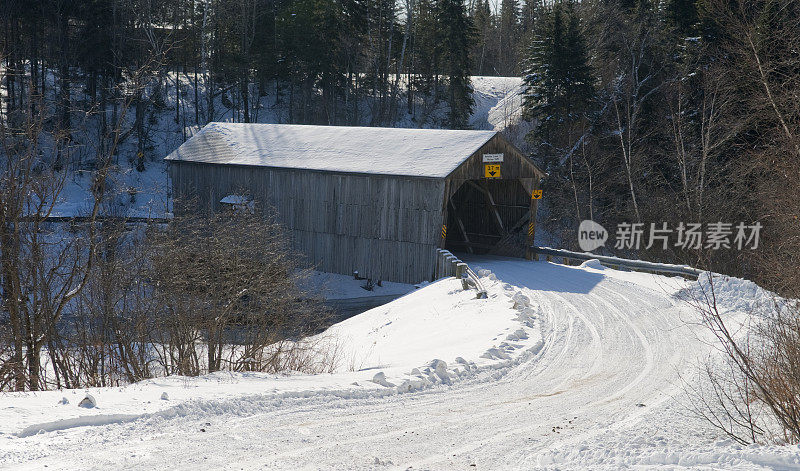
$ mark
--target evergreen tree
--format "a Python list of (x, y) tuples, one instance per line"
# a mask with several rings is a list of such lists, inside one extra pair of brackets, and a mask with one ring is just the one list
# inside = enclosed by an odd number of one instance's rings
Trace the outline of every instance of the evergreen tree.
[(442, 55), (444, 69), (448, 78), (447, 100), (450, 108), (448, 116), (448, 126), (452, 128), (467, 128), (474, 102), (470, 80), (471, 64), (469, 53), (469, 49), (474, 33), (474, 27), (463, 3), (459, 0), (439, 0), (438, 7), (438, 24), (441, 35), (440, 42), (443, 46)]
[(523, 108), (526, 119), (540, 121), (537, 129), (528, 136), (529, 140), (538, 141), (551, 148), (556, 148), (571, 145), (569, 141), (570, 129), (574, 124), (585, 119), (589, 111), (595, 93), (592, 72), (589, 65), (587, 49), (580, 26), (580, 21), (570, 4), (557, 4), (540, 23), (535, 32), (529, 52), (526, 72), (524, 77)]
[(500, 38), (500, 49), (499, 53), (500, 61), (498, 71), (503, 76), (515, 74), (517, 65), (517, 46), (519, 38), (519, 9), (518, 0), (502, 0), (501, 6), (499, 32)]
[(476, 38), (473, 44), (473, 62), (477, 68), (475, 70), (477, 75), (486, 75), (492, 69), (488, 66), (491, 60), (489, 56), (489, 42), (490, 38), (493, 33), (493, 19), (488, 0), (477, 0), (473, 14), (473, 21), (476, 33)]
[(533, 30), (535, 24), (541, 7), (539, 0), (526, 0), (521, 10), (520, 19), (520, 36), (524, 37)]
[(409, 97), (414, 93), (425, 95), (433, 95), (433, 101), (438, 100), (436, 89), (441, 52), (443, 46), (440, 41), (440, 34), (438, 28), (438, 7), (434, 0), (415, 0), (415, 10), (413, 27), (411, 63), (413, 70), (412, 79), (409, 84)]
[[(286, 6), (281, 14), (278, 33), (283, 40), (281, 47), (284, 55), (281, 59), (284, 76), (289, 83), (290, 91), (290, 113), (296, 107), (298, 114), (293, 120), (299, 122), (332, 124), (336, 122), (337, 99), (342, 93), (346, 77), (344, 69), (345, 63), (342, 42), (343, 11), (335, 4), (327, 0), (300, 0)], [(295, 86), (299, 86), (300, 97), (296, 106), (291, 102)]]
[(665, 11), (668, 24), (674, 28), (677, 34), (685, 37), (696, 34), (699, 18), (697, 4), (696, 0), (669, 0), (666, 4)]

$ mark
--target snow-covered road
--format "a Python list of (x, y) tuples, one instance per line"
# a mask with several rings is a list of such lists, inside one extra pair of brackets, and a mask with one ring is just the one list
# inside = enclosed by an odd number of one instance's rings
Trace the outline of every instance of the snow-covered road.
[(749, 469), (760, 466), (790, 468), (791, 454), (759, 455), (723, 442), (696, 420), (686, 415), (681, 380), (694, 372), (694, 360), (710, 348), (699, 337), (705, 335), (688, 308), (673, 296), (678, 280), (656, 276), (506, 259), (472, 259), (468, 263), (491, 270), (499, 279), (522, 290), (547, 314), (541, 321), (544, 345), (522, 354), (520, 360), (500, 369), (489, 369), (459, 382), (412, 393), (352, 398), (317, 395), (301, 398), (254, 396), (187, 404), (174, 414), (125, 423), (65, 430), (30, 444), (37, 459), (19, 464), (29, 468), (211, 469), (215, 468), (318, 469), (445, 469), (617, 468), (621, 466), (718, 467)]

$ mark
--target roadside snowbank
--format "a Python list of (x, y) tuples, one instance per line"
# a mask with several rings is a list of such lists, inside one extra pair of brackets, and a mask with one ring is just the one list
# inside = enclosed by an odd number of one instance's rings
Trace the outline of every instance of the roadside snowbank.
[(479, 368), (498, 365), (516, 358), (520, 352), (541, 346), (541, 336), (536, 325), (540, 312), (526, 297), (509, 285), (500, 283), (486, 270), (483, 275), (489, 299), (476, 299), (474, 290), (462, 290), (460, 281), (451, 278), (439, 281), (390, 303), (344, 321), (332, 327), (325, 333), (341, 341), (344, 363), (340, 368), (358, 371), (374, 370), (376, 375), (385, 374), (376, 382), (400, 384), (403, 391), (417, 389), (438, 383), (449, 383)]
[(680, 297), (690, 300), (701, 301), (715, 301), (721, 312), (735, 312), (756, 314), (765, 309), (775, 306), (775, 302), (782, 303), (786, 301), (774, 293), (760, 287), (754, 282), (739, 278), (713, 273), (705, 273), (693, 284), (679, 293)]
[[(23, 393), (0, 394), (0, 462), (2, 462), (3, 438), (23, 437), (77, 427), (129, 422), (144, 418), (168, 417), (184, 409), (201, 407), (205, 404), (245, 400), (249, 397), (255, 400), (324, 396), (345, 398), (378, 397), (454, 383), (488, 369), (493, 370), (512, 365), (521, 353), (541, 348), (541, 337), (537, 324), (537, 308), (518, 292), (484, 273), (489, 299), (475, 299), (475, 292), (461, 290), (461, 282), (451, 277), (428, 285), (386, 305), (371, 310), (335, 325), (314, 340), (330, 343), (330, 348), (338, 354), (338, 365), (333, 374), (295, 374), (281, 375), (221, 372), (195, 377), (172, 377), (152, 379), (121, 387)], [(85, 408), (77, 405), (88, 393), (96, 399), (97, 407)]]

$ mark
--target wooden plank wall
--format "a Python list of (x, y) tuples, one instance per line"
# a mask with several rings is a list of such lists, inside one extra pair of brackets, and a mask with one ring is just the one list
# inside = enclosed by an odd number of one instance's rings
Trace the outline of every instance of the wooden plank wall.
[[(498, 133), (447, 177), (446, 202), (459, 192), (462, 197), (465, 191), (463, 187), (469, 179), (478, 182), (484, 180), (489, 187), (498, 204), (528, 206), (534, 216), (532, 225), (525, 228), (527, 236), (525, 244), (533, 245), (535, 230), (535, 216), (539, 201), (530, 199), (531, 192), (540, 187), (539, 182), (546, 175), (500, 134)], [(471, 226), (473, 231), (492, 233), (493, 225), (492, 215), (487, 213), (478, 195), (470, 190), (466, 200), (459, 198), (455, 206), (466, 206), (463, 211), (459, 207), (459, 213), (472, 215), (473, 221), (465, 221), (465, 225)], [(504, 157), (501, 167), (501, 179), (485, 179), (483, 156), (486, 153), (503, 153)], [(511, 208), (500, 209), (501, 218), (507, 223), (518, 220), (520, 208)], [(455, 219), (448, 214), (448, 240), (452, 237), (457, 240), (461, 238), (455, 227), (450, 227)], [(475, 241), (487, 243), (491, 238), (479, 238)], [(526, 195), (520, 194), (520, 183)], [(440, 239), (440, 246), (446, 246), (445, 242)], [(452, 212), (452, 207), (447, 205), (448, 210)]]
[(528, 159), (522, 155), (520, 151), (498, 133), (449, 175), (447, 179), (456, 184), (451, 184), (450, 196), (454, 193), (464, 180), (484, 179), (484, 164), (481, 157), (486, 153), (504, 153), (504, 159), (501, 165), (501, 173), (502, 179), (510, 179), (533, 178), (540, 179), (545, 175)]
[(205, 164), (173, 161), (169, 166), (175, 195), (195, 196), (202, 208), (219, 210), (219, 200), (229, 194), (247, 194), (262, 204), (266, 202), (276, 210), (281, 221), (291, 233), (295, 248), (305, 254), (312, 265), (322, 271), (351, 274), (357, 269), (361, 276), (379, 280), (413, 283), (431, 279), (435, 261), (435, 249), (439, 240), (442, 221), (442, 201), (444, 194), (444, 180), (439, 179), (339, 173), (247, 166)]

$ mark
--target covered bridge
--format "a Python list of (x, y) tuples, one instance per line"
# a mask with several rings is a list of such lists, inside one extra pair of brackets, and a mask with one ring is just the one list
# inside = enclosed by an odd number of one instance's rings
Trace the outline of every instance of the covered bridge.
[(455, 251), (523, 256), (533, 240), (540, 179), (545, 175), (496, 131), (447, 130), (228, 123), (210, 123), (167, 157), (175, 198), (195, 198), (205, 208), (220, 209), (220, 200), (231, 194), (250, 196), (257, 205), (272, 205), (292, 237), (294, 246), (319, 270), (345, 274), (357, 272), (370, 279), (414, 283), (432, 278), (437, 246)]

